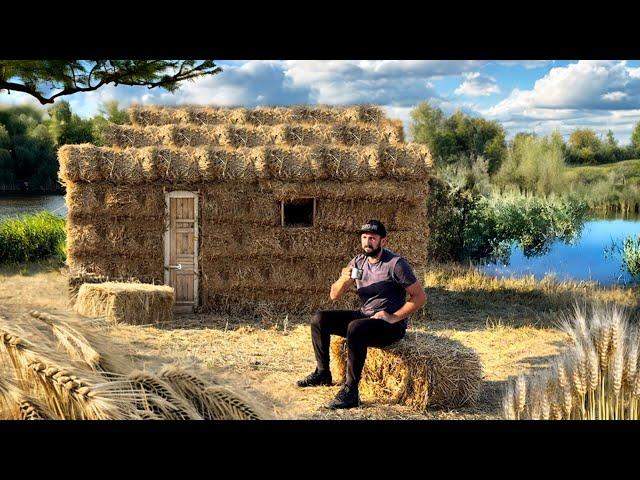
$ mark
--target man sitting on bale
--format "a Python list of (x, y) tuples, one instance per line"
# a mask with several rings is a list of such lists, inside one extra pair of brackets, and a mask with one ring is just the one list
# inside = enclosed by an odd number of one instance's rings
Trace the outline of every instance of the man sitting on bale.
[[(312, 340), (317, 366), (313, 373), (296, 383), (300, 387), (333, 385), (330, 369), (330, 334), (346, 337), (348, 347), (346, 382), (335, 398), (326, 406), (331, 409), (356, 407), (360, 404), (358, 386), (367, 353), (367, 346), (384, 347), (404, 337), (408, 322), (408, 316), (420, 308), (426, 301), (426, 295), (407, 260), (403, 257), (384, 248), (387, 243), (386, 227), (379, 220), (369, 220), (359, 231), (363, 252), (351, 260), (347, 267), (343, 268), (340, 277), (331, 287), (330, 298), (335, 300), (342, 296), (355, 283), (362, 306), (359, 310), (321, 310), (316, 313), (311, 323)], [(411, 297), (406, 300), (407, 291)]]

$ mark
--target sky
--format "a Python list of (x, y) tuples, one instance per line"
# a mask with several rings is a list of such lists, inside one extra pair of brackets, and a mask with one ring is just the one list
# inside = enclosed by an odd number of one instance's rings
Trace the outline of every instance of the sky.
[[(220, 74), (184, 83), (176, 93), (142, 87), (107, 86), (93, 92), (80, 93), (65, 97), (71, 104), (73, 111), (86, 118), (96, 114), (102, 102), (115, 99), (122, 105), (136, 104), (243, 106), (316, 104), (339, 105), (368, 103), (382, 106), (389, 117), (402, 119), (408, 135), (411, 110), (419, 103), (426, 100), (449, 115), (457, 110), (501, 122), (510, 138), (518, 132), (532, 132), (545, 135), (557, 130), (567, 138), (575, 128), (591, 128), (603, 136), (610, 128), (621, 145), (629, 144), (632, 129), (640, 119), (640, 61), (548, 60), (503, 61), (489, 60), (341, 60), (331, 61), (309, 60), (227, 60), (215, 62), (224, 69)], [(0, 104), (40, 103), (24, 94), (2, 92), (0, 96)]]

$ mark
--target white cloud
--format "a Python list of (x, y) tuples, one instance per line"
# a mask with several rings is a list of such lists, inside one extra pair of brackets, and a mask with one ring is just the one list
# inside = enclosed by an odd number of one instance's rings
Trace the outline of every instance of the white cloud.
[(562, 67), (553, 68), (543, 77), (535, 82), (533, 89), (524, 91), (515, 88), (509, 97), (490, 109), (487, 113), (497, 118), (527, 109), (611, 109), (611, 103), (609, 99), (603, 97), (611, 92), (617, 91), (627, 95), (618, 102), (617, 108), (636, 108), (640, 103), (640, 76), (636, 76), (635, 71), (626, 66), (626, 62), (610, 61), (581, 61)]
[(503, 60), (495, 62), (503, 66), (514, 67), (518, 66), (523, 67), (527, 69), (531, 69), (544, 68), (555, 61), (549, 60)]
[(514, 89), (508, 97), (494, 106), (480, 112), (489, 118), (499, 120), (512, 134), (518, 131), (535, 131), (546, 134), (556, 129), (567, 135), (576, 128), (592, 128), (602, 135), (610, 128), (621, 144), (627, 144), (634, 124), (640, 120), (640, 70), (631, 68), (623, 61), (580, 61), (561, 67), (553, 68), (544, 76), (535, 82), (534, 87), (530, 90)]
[(464, 82), (460, 84), (454, 93), (458, 95), (463, 95), (476, 97), (479, 96), (488, 96), (494, 94), (500, 93), (500, 89), (496, 82), (495, 78), (482, 75), (478, 72), (463, 73)]
[(616, 102), (620, 101), (628, 97), (628, 95), (626, 92), (617, 91), (608, 93), (602, 95), (602, 98), (609, 101)]

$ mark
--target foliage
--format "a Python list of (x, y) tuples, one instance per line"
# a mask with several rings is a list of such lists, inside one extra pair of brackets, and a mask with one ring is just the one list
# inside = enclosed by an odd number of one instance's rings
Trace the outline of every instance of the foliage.
[(430, 193), (428, 201), (428, 212), (430, 237), (428, 256), (437, 261), (476, 259), (499, 260), (506, 263), (513, 243), (519, 244), (526, 256), (540, 255), (547, 252), (552, 242), (559, 240), (567, 242), (574, 241), (580, 233), (586, 217), (587, 207), (585, 203), (574, 199), (545, 198), (517, 195), (485, 197), (476, 192), (448, 185), (440, 179), (430, 179)]
[(621, 211), (626, 213), (636, 211), (640, 208), (640, 160), (628, 160), (605, 165), (571, 167), (567, 168), (563, 177), (565, 193), (584, 200), (592, 210), (601, 211)]
[(441, 167), (457, 163), (462, 159), (482, 157), (488, 161), (488, 170), (491, 175), (497, 171), (505, 157), (506, 153), (505, 130), (498, 122), (490, 121), (482, 118), (472, 117), (459, 111), (447, 118), (439, 108), (431, 106), (428, 102), (421, 102), (411, 113), (412, 122), (410, 128), (414, 142), (426, 144), (430, 147), (437, 166)]
[(170, 92), (177, 90), (181, 82), (219, 73), (222, 69), (210, 60), (199, 61), (193, 60), (0, 60), (0, 90), (23, 92), (36, 98), (42, 105), (54, 103), (55, 99), (61, 96), (96, 90), (107, 84), (137, 86), (145, 86), (149, 88), (163, 88)]
[(0, 263), (10, 263), (29, 262), (52, 257), (61, 259), (65, 257), (64, 246), (66, 236), (64, 219), (48, 212), (39, 212), (41, 213), (27, 215), (17, 218), (9, 218), (0, 222)]
[(58, 165), (54, 141), (45, 122), (41, 111), (29, 106), (15, 106), (0, 110), (0, 141), (4, 146), (0, 151), (0, 183), (5, 185), (12, 186), (16, 180), (28, 181), (32, 190), (44, 189), (49, 190), (56, 188), (56, 180)]
[(516, 188), (519, 193), (547, 196), (555, 192), (561, 191), (563, 187), (562, 176), (565, 168), (562, 136), (558, 133), (554, 133), (549, 137), (540, 138), (531, 134), (520, 134), (515, 136), (509, 147), (507, 157), (505, 161), (493, 179), (495, 184), (502, 188)]

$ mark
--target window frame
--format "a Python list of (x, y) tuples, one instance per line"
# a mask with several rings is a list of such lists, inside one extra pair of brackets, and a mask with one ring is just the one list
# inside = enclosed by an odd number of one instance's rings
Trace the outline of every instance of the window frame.
[[(316, 224), (316, 215), (317, 197), (307, 196), (301, 196), (294, 199), (280, 201), (281, 213), (281, 228), (290, 229), (308, 229), (315, 228)], [(285, 202), (290, 202), (293, 200), (310, 200), (313, 199), (312, 223), (311, 225), (303, 226), (289, 226), (285, 225), (285, 216), (284, 212)]]

